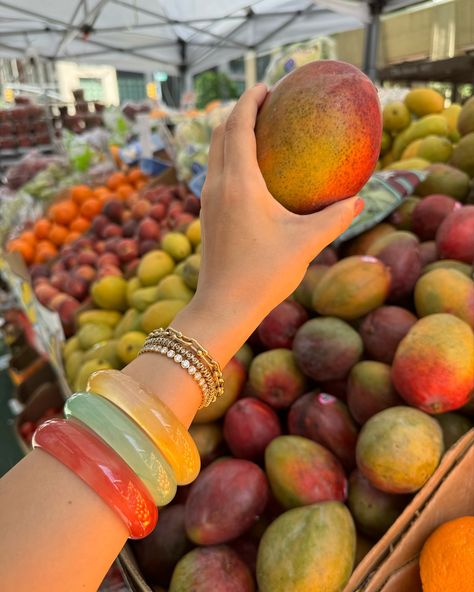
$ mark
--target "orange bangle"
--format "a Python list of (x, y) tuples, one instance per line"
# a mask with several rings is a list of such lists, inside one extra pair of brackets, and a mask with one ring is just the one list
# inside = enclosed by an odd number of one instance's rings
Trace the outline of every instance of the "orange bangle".
[(155, 527), (158, 517), (158, 511), (151, 496), (141, 481), (121, 458), (104, 442), (83, 424), (73, 419), (51, 419), (39, 426), (34, 435), (32, 442), (33, 448), (40, 448), (54, 457), (76, 474), (96, 492), (120, 517), (128, 528), (131, 538), (141, 538), (147, 536)]
[(200, 458), (198, 450), (192, 438), (186, 429), (167, 406), (157, 397), (152, 396), (143, 386), (127, 375), (117, 370), (104, 370), (93, 373), (90, 377), (87, 386), (87, 390), (103, 397), (116, 405), (137, 423), (160, 450), (172, 468), (178, 485), (184, 485), (193, 481), (198, 475), (200, 468)]

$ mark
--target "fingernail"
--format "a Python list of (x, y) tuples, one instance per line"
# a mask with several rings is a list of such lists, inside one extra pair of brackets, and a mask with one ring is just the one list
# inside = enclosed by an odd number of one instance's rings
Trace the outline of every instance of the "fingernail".
[(364, 208), (365, 204), (363, 199), (362, 198), (358, 198), (355, 202), (354, 207), (354, 217), (356, 217), (361, 213)]

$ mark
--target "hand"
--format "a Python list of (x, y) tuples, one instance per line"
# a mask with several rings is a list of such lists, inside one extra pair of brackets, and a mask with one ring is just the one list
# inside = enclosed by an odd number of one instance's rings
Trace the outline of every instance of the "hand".
[(265, 98), (267, 91), (264, 85), (260, 84), (244, 93), (226, 122), (215, 129), (210, 148), (208, 172), (202, 195), (202, 260), (196, 299), (217, 311), (229, 306), (239, 306), (244, 313), (251, 309), (261, 318), (292, 293), (301, 281), (309, 264), (318, 253), (345, 230), (362, 208), (363, 203), (357, 196), (337, 203), (317, 213), (303, 216), (289, 212), (270, 195), (258, 166), (254, 129), (258, 110)]

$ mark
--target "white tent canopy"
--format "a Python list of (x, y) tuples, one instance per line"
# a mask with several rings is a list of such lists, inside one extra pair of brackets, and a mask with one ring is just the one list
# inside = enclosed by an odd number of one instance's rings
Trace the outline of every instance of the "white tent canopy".
[(282, 44), (361, 27), (371, 21), (371, 4), (387, 13), (420, 2), (420, 0), (175, 0), (45, 0), (41, 2), (30, 0), (0, 0), (0, 57), (18, 57), (28, 52), (53, 60), (66, 60), (94, 64), (109, 64), (123, 70), (140, 71), (164, 71), (172, 75), (195, 73), (239, 57), (249, 50), (261, 52)]

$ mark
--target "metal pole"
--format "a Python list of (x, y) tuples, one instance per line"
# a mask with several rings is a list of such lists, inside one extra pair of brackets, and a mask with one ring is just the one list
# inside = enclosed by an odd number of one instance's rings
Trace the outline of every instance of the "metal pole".
[(256, 58), (256, 50), (250, 50), (245, 53), (244, 61), (245, 71), (245, 87), (246, 89), (250, 88), (255, 85), (257, 81)]
[(380, 16), (383, 10), (384, 0), (375, 0), (369, 3), (369, 8), (371, 16), (371, 20), (366, 27), (363, 70), (374, 82), (377, 77), (377, 54), (380, 32)]

